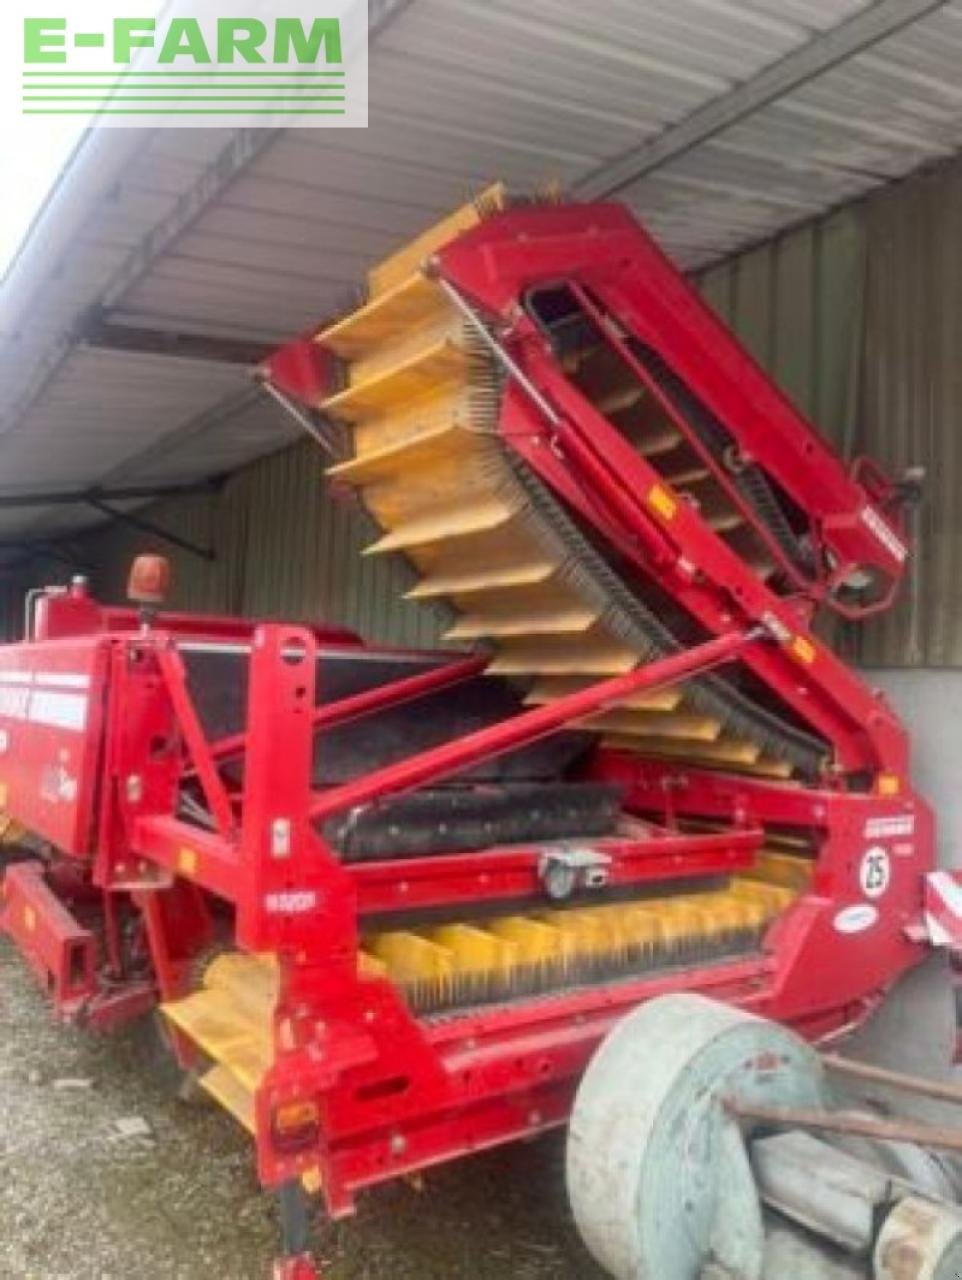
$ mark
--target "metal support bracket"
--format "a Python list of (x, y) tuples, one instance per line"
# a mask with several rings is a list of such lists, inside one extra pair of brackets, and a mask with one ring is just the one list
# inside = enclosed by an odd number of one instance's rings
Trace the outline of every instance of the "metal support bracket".
[(610, 856), (589, 847), (568, 847), (545, 850), (539, 862), (538, 875), (547, 895), (552, 901), (565, 901), (578, 889), (597, 890), (606, 886), (609, 879), (609, 870), (612, 860)]
[(212, 548), (199, 545), (143, 517), (119, 510), (100, 498), (87, 496), (84, 500), (87, 505), (110, 518), (176, 547), (208, 562), (213, 562), (217, 557)]

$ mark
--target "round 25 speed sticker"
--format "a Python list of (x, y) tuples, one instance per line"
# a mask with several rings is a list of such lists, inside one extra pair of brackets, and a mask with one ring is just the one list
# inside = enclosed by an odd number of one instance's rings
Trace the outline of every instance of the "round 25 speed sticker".
[(879, 845), (870, 847), (864, 854), (860, 864), (860, 886), (865, 898), (876, 899), (885, 894), (891, 882), (891, 860), (889, 854), (885, 848)]

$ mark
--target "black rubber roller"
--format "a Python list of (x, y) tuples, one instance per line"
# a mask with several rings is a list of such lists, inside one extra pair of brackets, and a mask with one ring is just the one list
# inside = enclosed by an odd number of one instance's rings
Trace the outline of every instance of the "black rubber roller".
[(325, 823), (322, 834), (349, 862), (464, 852), (501, 846), (549, 842), (571, 838), (602, 837), (614, 831), (620, 809), (620, 789), (603, 783), (527, 783), (454, 787), (426, 790), (355, 810)]

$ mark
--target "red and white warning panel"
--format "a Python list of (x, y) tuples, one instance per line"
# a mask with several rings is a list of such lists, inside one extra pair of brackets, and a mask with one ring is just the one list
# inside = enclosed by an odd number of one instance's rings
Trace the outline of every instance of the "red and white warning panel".
[(924, 892), (924, 908), (925, 922), (932, 945), (962, 952), (962, 873), (941, 869), (926, 876)]
[(68, 640), (0, 649), (0, 809), (17, 814), (18, 821), (68, 854), (83, 855), (91, 851), (94, 802), (99, 780), (97, 770), (110, 643), (108, 636), (89, 636)]

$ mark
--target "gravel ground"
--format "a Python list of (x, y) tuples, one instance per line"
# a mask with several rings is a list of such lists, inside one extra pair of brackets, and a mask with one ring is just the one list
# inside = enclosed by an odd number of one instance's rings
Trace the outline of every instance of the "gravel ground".
[[(175, 1093), (176, 1076), (150, 1022), (111, 1036), (100, 1036), (56, 1024), (44, 997), (6, 939), (0, 938), (0, 1280), (264, 1280), (279, 1239), (272, 1202), (255, 1183), (251, 1143), (235, 1123), (215, 1106), (179, 1102)], [(419, 1190), (404, 1182), (365, 1194), (356, 1218), (334, 1226), (318, 1220), (314, 1249), (329, 1280), (607, 1280), (578, 1241), (564, 1197), (562, 1139), (558, 1136), (482, 1155), (429, 1174)], [(911, 975), (867, 1033), (877, 1061), (938, 1076), (949, 1058), (954, 1026), (942, 969)], [(859, 1280), (866, 1272), (838, 1257), (810, 1260), (803, 1235), (781, 1222), (770, 1235), (766, 1280)], [(120, 1133), (124, 1121), (139, 1122), (146, 1135)], [(927, 1104), (917, 1117), (932, 1123), (944, 1119)]]
[[(278, 1238), (271, 1200), (259, 1190), (252, 1170), (252, 1150), (246, 1135), (218, 1108), (178, 1103), (149, 1025), (106, 1037), (55, 1024), (46, 1001), (5, 939), (0, 942), (0, 1280), (265, 1280)], [(365, 1194), (357, 1218), (335, 1225), (319, 1225), (315, 1248), (330, 1280), (605, 1280), (578, 1242), (565, 1204), (561, 1139), (553, 1138), (477, 1157), (431, 1174), (420, 1191), (402, 1183)], [(148, 1123), (150, 1137), (119, 1136), (116, 1122), (137, 1116)], [(89, 1087), (63, 1087), (89, 1081)]]

